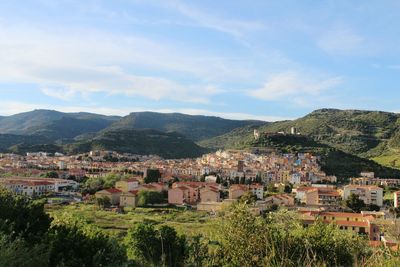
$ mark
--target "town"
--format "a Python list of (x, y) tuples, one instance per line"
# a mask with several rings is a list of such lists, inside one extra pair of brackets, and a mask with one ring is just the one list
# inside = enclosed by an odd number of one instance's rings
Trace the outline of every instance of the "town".
[[(24, 156), (12, 154), (0, 154), (0, 185), (17, 194), (33, 198), (46, 198), (49, 205), (84, 203), (96, 203), (103, 208), (112, 212), (140, 206), (165, 207), (177, 206), (208, 213), (214, 215), (240, 200), (247, 199), (251, 205), (252, 212), (260, 215), (282, 208), (297, 211), (306, 226), (318, 220), (335, 224), (344, 231), (352, 231), (368, 237), (371, 245), (383, 244), (390, 247), (397, 246), (397, 241), (386, 238), (383, 225), (391, 224), (399, 215), (400, 180), (380, 177), (375, 177), (374, 172), (364, 172), (358, 177), (340, 181), (334, 176), (327, 175), (318, 164), (319, 158), (309, 153), (283, 154), (272, 152), (255, 153), (239, 150), (220, 150), (195, 159), (166, 160), (154, 155), (143, 156), (139, 155), (121, 154), (110, 151), (94, 151), (84, 154), (66, 156), (60, 153), (52, 154), (43, 152), (28, 153)], [(110, 175), (114, 180), (104, 183)], [(90, 187), (97, 182), (97, 187)]]

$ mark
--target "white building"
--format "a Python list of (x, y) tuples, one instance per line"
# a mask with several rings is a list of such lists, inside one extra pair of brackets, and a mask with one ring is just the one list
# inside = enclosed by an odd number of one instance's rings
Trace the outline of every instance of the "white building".
[(361, 200), (363, 200), (366, 205), (368, 205), (373, 204), (381, 207), (383, 204), (383, 189), (379, 187), (375, 186), (350, 185), (348, 185), (344, 187), (343, 192), (343, 196), (342, 196), (344, 200), (347, 200), (351, 193), (352, 194), (358, 195)]
[(255, 195), (257, 196), (257, 199), (263, 199), (264, 195), (264, 189), (263, 185), (259, 184), (254, 184), (249, 186), (249, 190)]

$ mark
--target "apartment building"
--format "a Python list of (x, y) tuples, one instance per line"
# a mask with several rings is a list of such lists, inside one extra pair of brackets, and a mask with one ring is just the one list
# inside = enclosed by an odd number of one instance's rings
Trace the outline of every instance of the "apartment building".
[(394, 206), (395, 208), (399, 208), (400, 202), (400, 191), (396, 191), (395, 193), (394, 191)]
[(361, 235), (365, 235), (372, 241), (380, 241), (381, 233), (380, 229), (376, 221), (376, 217), (372, 214), (369, 213), (365, 214), (354, 213), (340, 212), (334, 212), (312, 211), (300, 211), (301, 218), (306, 226), (314, 223), (318, 220), (328, 224), (333, 223), (337, 225), (341, 230), (348, 231), (352, 231)]
[(347, 200), (351, 193), (352, 194), (358, 195), (361, 200), (363, 200), (366, 205), (374, 204), (380, 207), (383, 205), (383, 189), (379, 187), (375, 186), (352, 185), (351, 185), (346, 185), (343, 189), (343, 196), (342, 196), (344, 200)]
[(336, 189), (329, 187), (302, 187), (296, 189), (296, 198), (298, 201), (307, 205), (334, 205), (338, 203), (340, 201), (341, 197), (339, 193)]

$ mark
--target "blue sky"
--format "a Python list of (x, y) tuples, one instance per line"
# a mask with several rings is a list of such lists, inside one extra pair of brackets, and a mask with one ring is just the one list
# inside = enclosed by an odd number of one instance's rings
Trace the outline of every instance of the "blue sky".
[(42, 0), (0, 1), (0, 115), (7, 115), (39, 108), (53, 109), (70, 112), (83, 111), (117, 115), (124, 115), (134, 111), (178, 112), (221, 116), (226, 118), (276, 120), (300, 117), (317, 108), (366, 109), (400, 112), (400, 1), (247, 1), (184, 1), (120, 0), (106, 1)]

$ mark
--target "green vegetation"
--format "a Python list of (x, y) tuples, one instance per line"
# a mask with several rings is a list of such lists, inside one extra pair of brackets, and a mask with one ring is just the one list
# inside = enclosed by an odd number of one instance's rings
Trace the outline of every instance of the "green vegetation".
[(52, 153), (58, 152), (71, 153), (87, 152), (96, 149), (114, 150), (120, 152), (124, 152), (140, 154), (157, 154), (166, 158), (177, 158), (196, 157), (208, 151), (192, 142), (220, 135), (239, 127), (250, 125), (260, 125), (264, 122), (254, 121), (245, 121), (229, 120), (216, 117), (196, 116), (181, 114), (165, 114), (149, 112), (143, 112), (133, 113), (125, 117), (106, 116), (86, 113), (65, 113), (47, 110), (36, 110), (34, 111), (0, 118), (0, 152), (20, 153), (44, 151)]
[[(305, 228), (296, 213), (283, 210), (267, 214), (266, 217), (256, 216), (246, 203), (238, 203), (221, 213), (220, 217), (212, 218), (204, 213), (171, 209), (136, 209), (126, 214), (121, 214), (97, 209), (96, 206), (83, 204), (54, 208), (49, 211), (51, 218), (44, 212), (43, 203), (30, 201), (1, 189), (0, 196), (0, 266), (7, 266), (133, 266), (252, 266), (382, 266), (398, 266), (400, 259), (398, 253), (383, 249), (369, 247), (366, 239), (349, 231), (342, 231), (334, 224), (328, 225), (318, 222)], [(399, 238), (396, 228), (391, 236)], [(108, 230), (119, 227), (118, 232)], [(18, 211), (22, 212), (24, 216), (20, 216)]]
[[(335, 175), (340, 178), (348, 178), (357, 176), (364, 171), (373, 171), (379, 177), (389, 177), (400, 178), (400, 170), (383, 166), (371, 160), (352, 154), (344, 152), (336, 147), (311, 136), (297, 135), (291, 135), (273, 134), (263, 135), (257, 140), (254, 139), (252, 131), (245, 129), (246, 136), (236, 137), (232, 140), (240, 139), (242, 141), (238, 143), (229, 141), (229, 137), (233, 134), (239, 132), (239, 128), (233, 132), (220, 137), (215, 138), (211, 140), (202, 142), (202, 144), (210, 144), (221, 139), (228, 139), (227, 144), (231, 144), (233, 149), (257, 149), (262, 150), (263, 148), (284, 153), (299, 153), (309, 152), (320, 157), (321, 168), (329, 175)], [(285, 124), (290, 122), (281, 122)], [(280, 127), (278, 130), (282, 130)]]
[(51, 216), (56, 218), (67, 214), (71, 214), (88, 222), (100, 228), (114, 236), (118, 237), (125, 236), (127, 232), (132, 226), (145, 221), (149, 221), (159, 226), (165, 225), (173, 227), (179, 234), (183, 234), (187, 236), (194, 236), (200, 234), (210, 237), (215, 235), (214, 230), (219, 219), (211, 217), (206, 213), (188, 210), (184, 210), (173, 208), (137, 208), (130, 210), (128, 208), (124, 214), (101, 210), (96, 205), (84, 204), (75, 204), (77, 205), (57, 206), (48, 207), (48, 211)]
[(34, 111), (22, 113), (5, 117), (0, 117), (0, 133), (5, 134), (10, 134), (33, 135), (53, 137), (57, 139), (70, 138), (85, 132), (89, 132), (98, 131), (108, 126), (113, 122), (119, 119), (119, 117), (113, 116), (109, 116), (87, 113), (66, 113), (50, 110), (34, 110)]
[[(374, 111), (344, 110), (328, 109), (317, 110), (302, 118), (291, 121), (284, 121), (267, 124), (257, 127), (246, 127), (236, 129), (229, 133), (199, 142), (203, 146), (216, 149), (221, 148), (239, 149), (248, 148), (253, 146), (253, 132), (254, 128), (258, 129), (261, 132), (266, 132), (270, 133), (283, 132), (289, 133), (292, 127), (295, 127), (297, 131), (303, 135), (309, 137), (320, 145), (325, 145), (355, 157), (371, 159), (385, 166), (398, 168), (400, 165), (400, 136), (399, 132), (400, 122), (400, 115), (393, 113)], [(300, 141), (299, 148), (303, 146)]]
[(146, 178), (145, 176), (144, 181), (146, 184), (155, 182), (159, 182), (160, 177), (161, 179), (161, 174), (159, 170), (157, 169), (148, 169), (146, 174)]
[(165, 158), (178, 158), (195, 157), (199, 156), (205, 152), (205, 149), (200, 147), (180, 134), (176, 133), (166, 133), (154, 130), (109, 130), (101, 133), (89, 141), (80, 142), (67, 145), (64, 148), (70, 153), (80, 153), (92, 150), (112, 150), (123, 153), (144, 154), (155, 154)]
[(116, 240), (104, 234), (101, 230), (78, 219), (71, 216), (67, 216), (54, 220), (47, 215), (44, 210), (43, 202), (33, 201), (21, 196), (15, 196), (7, 190), (0, 188), (0, 266), (64, 266), (120, 266), (126, 262), (126, 253), (124, 247), (117, 243)]
[(164, 132), (177, 132), (194, 141), (198, 141), (221, 135), (222, 134), (229, 132), (234, 129), (248, 125), (260, 125), (264, 123), (259, 121), (243, 121), (223, 119), (222, 118), (206, 116), (195, 116), (177, 113), (164, 114), (152, 112), (135, 112), (123, 118), (111, 126), (110, 129), (152, 129)]
[(183, 236), (178, 236), (174, 228), (165, 225), (157, 229), (151, 223), (141, 223), (129, 230), (125, 240), (128, 250), (128, 254), (131, 258), (136, 260), (144, 265), (153, 266), (184, 266), (185, 256), (186, 238)]
[(93, 194), (98, 191), (109, 188), (114, 187), (116, 182), (125, 179), (129, 178), (129, 175), (125, 174), (115, 173), (110, 173), (103, 177), (89, 178), (84, 182), (84, 183), (82, 187), (82, 192), (85, 193)]
[(160, 192), (154, 191), (143, 190), (138, 193), (138, 206), (145, 206), (149, 205), (160, 204), (166, 202), (164, 196), (164, 194)]

